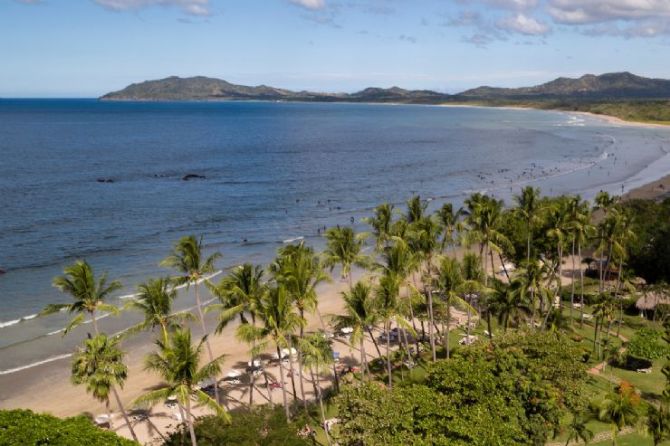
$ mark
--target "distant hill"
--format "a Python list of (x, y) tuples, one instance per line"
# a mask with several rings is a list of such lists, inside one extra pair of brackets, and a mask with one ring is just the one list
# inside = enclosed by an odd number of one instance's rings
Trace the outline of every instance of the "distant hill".
[(380, 88), (368, 88), (352, 94), (340, 93), (327, 93), (303, 91), (298, 92), (263, 85), (254, 87), (233, 84), (219, 79), (198, 76), (187, 78), (171, 77), (159, 80), (154, 80), (133, 84), (119, 91), (106, 94), (100, 99), (105, 100), (169, 101), (192, 100), (260, 100), (283, 101), (358, 102), (375, 102), (434, 103), (448, 100), (450, 96), (445, 94), (425, 90), (411, 91), (395, 87), (386, 89)]
[(355, 102), (386, 102), (435, 104), (454, 102), (515, 100), (529, 101), (540, 100), (618, 100), (661, 99), (670, 98), (670, 80), (644, 78), (627, 72), (603, 74), (599, 76), (588, 74), (576, 79), (562, 77), (537, 86), (518, 88), (499, 88), (484, 86), (451, 95), (428, 90), (406, 90), (398, 87), (386, 88), (367, 88), (355, 93), (329, 93), (302, 91), (299, 92), (262, 85), (253, 87), (233, 84), (223, 80), (199, 76), (186, 78), (172, 77), (133, 84), (119, 91), (106, 94), (101, 99), (110, 100), (169, 101), (192, 100), (255, 100), (288, 101)]
[(537, 86), (509, 89), (511, 88), (497, 88), (485, 86), (465, 91), (456, 96), (465, 98), (494, 99), (565, 99), (569, 98), (578, 99), (634, 99), (657, 98), (670, 98), (670, 80), (660, 79), (653, 79), (637, 76), (628, 72), (603, 74), (599, 76), (588, 74), (576, 79), (561, 77), (549, 82)]

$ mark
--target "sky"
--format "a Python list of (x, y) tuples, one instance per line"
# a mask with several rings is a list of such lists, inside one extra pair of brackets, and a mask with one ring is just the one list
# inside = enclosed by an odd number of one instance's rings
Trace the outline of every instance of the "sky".
[(370, 86), (430, 89), (450, 94), (481, 85), (513, 87), (540, 84), (560, 76), (577, 77), (587, 73), (626, 71), (649, 77), (670, 78), (670, 0), (0, 0), (0, 97), (96, 97), (135, 82), (172, 76), (211, 76), (246, 85), (266, 85), (301, 90), (351, 92)]

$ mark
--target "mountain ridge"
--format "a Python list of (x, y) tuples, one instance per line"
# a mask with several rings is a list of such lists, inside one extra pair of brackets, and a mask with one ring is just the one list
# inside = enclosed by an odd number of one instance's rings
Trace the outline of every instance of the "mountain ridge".
[(455, 94), (449, 94), (428, 90), (408, 90), (396, 86), (389, 88), (371, 87), (352, 93), (340, 93), (297, 91), (264, 85), (252, 86), (234, 84), (222, 79), (200, 76), (189, 77), (185, 78), (173, 76), (162, 79), (134, 83), (121, 90), (105, 94), (100, 100), (173, 101), (259, 100), (280, 101), (346, 102), (388, 102), (437, 104), (441, 103), (495, 100), (560, 100), (573, 99), (577, 100), (632, 99), (670, 99), (670, 80), (638, 76), (629, 72), (616, 72), (598, 75), (586, 74), (578, 78), (560, 77), (548, 82), (530, 87), (510, 88), (483, 86), (471, 89)]

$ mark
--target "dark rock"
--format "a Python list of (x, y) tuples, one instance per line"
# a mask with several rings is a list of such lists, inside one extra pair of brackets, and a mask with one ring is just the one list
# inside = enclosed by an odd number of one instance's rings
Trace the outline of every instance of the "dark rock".
[(195, 179), (206, 179), (206, 177), (204, 175), (194, 174), (191, 173), (184, 176), (182, 178), (183, 181), (187, 181)]
[(98, 178), (96, 181), (99, 183), (114, 183), (114, 180), (110, 178)]

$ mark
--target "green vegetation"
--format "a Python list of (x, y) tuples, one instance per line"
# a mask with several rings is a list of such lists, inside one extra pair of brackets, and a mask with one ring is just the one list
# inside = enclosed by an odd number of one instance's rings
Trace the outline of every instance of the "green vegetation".
[(37, 414), (27, 410), (0, 410), (0, 444), (10, 446), (46, 445), (53, 446), (95, 445), (100, 446), (129, 446), (136, 445), (134, 441), (127, 440), (113, 433), (104, 431), (94, 426), (90, 420), (83, 416), (61, 419), (45, 414)]
[[(146, 357), (146, 368), (159, 374), (163, 382), (135, 401), (135, 405), (152, 405), (172, 399), (183, 420), (166, 444), (303, 444), (309, 442), (357, 446), (383, 444), (517, 444), (540, 445), (554, 442), (614, 440), (641, 432), (645, 424), (657, 444), (670, 436), (670, 390), (662, 375), (670, 377), (670, 366), (663, 367), (663, 358), (669, 354), (670, 324), (662, 336), (666, 312), (654, 310), (652, 320), (640, 318), (635, 303), (641, 294), (666, 292), (667, 268), (656, 265), (670, 243), (667, 232), (670, 203), (625, 202), (601, 192), (592, 205), (577, 196), (543, 197), (538, 190), (527, 186), (515, 199), (515, 206), (507, 209), (502, 201), (480, 193), (469, 196), (458, 211), (448, 202), (431, 214), (428, 203), (416, 195), (407, 201), (404, 213), (387, 203), (378, 206), (368, 221), (372, 233), (356, 233), (350, 226), (326, 230), (326, 251), (320, 255), (303, 242), (283, 246), (269, 266), (245, 264), (235, 268), (217, 283), (210, 281), (219, 254), (204, 257), (202, 238), (183, 237), (163, 265), (176, 269), (177, 277), (151, 280), (139, 286), (139, 297), (127, 307), (143, 312), (144, 321), (120, 337), (107, 337), (93, 324), (96, 336), (85, 341), (73, 359), (73, 382), (86, 385), (92, 395), (105, 403), (127, 377), (120, 342), (139, 330), (158, 328), (156, 350)], [(232, 321), (239, 322), (234, 329), (236, 339), (249, 347), (248, 402), (226, 411), (217, 393), (223, 357), (213, 357), (208, 341)], [(119, 312), (103, 300), (118, 284), (95, 279), (91, 267), (79, 261), (54, 282), (76, 302), (62, 308), (94, 317), (97, 311)], [(347, 280), (340, 314), (322, 315), (319, 310), (318, 285), (332, 280), (326, 268)], [(176, 285), (194, 286), (196, 316), (172, 314)], [(335, 335), (338, 342), (346, 343), (353, 356), (345, 367), (334, 359)], [(254, 408), (254, 395), (271, 401), (273, 387), (280, 389), (281, 407)], [(254, 364), (268, 352), (274, 352), (280, 372), (275, 375)], [(195, 340), (183, 322), (190, 318), (199, 322), (203, 336)], [(213, 311), (219, 319), (215, 332), (209, 333), (204, 313)], [(199, 286), (203, 281), (217, 302), (203, 304)], [(197, 419), (193, 410), (198, 405), (216, 416)], [(355, 266), (367, 274), (355, 282), (351, 271)], [(310, 313), (318, 319), (317, 329), (307, 326)], [(332, 378), (333, 387), (324, 392), (321, 383)], [(119, 398), (115, 398), (120, 411), (126, 415)]]

